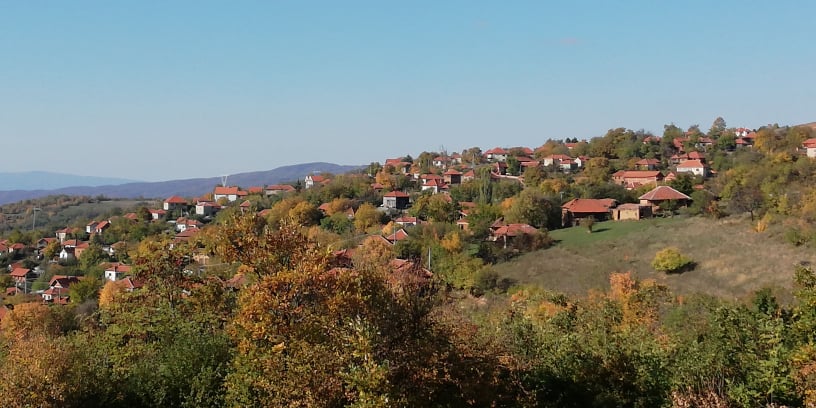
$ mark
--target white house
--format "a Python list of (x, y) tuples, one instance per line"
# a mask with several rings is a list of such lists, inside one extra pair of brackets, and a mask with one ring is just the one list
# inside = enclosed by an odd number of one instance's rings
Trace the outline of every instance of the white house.
[(811, 138), (803, 142), (803, 146), (806, 150), (806, 153), (807, 157), (812, 158), (816, 158), (816, 138)]
[(230, 202), (236, 201), (242, 194), (239, 188), (235, 186), (230, 187), (220, 186), (216, 186), (213, 192), (213, 199), (218, 202), (220, 199), (225, 198)]
[(105, 279), (112, 281), (116, 281), (122, 279), (126, 275), (130, 274), (131, 270), (131, 266), (123, 264), (116, 262), (107, 265), (104, 272)]
[(676, 173), (687, 173), (704, 177), (708, 176), (707, 175), (707, 166), (699, 160), (687, 160), (677, 165)]

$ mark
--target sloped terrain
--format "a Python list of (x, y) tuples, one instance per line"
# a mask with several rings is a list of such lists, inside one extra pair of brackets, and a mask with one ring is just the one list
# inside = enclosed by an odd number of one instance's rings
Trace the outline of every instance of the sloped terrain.
[[(801, 262), (816, 262), (814, 251), (789, 245), (773, 229), (760, 233), (754, 232), (749, 221), (743, 218), (731, 218), (716, 221), (704, 218), (675, 218), (620, 222), (610, 221), (596, 224), (592, 234), (579, 227), (552, 231), (551, 236), (559, 242), (554, 247), (524, 255), (510, 262), (494, 267), (500, 276), (524, 284), (535, 284), (549, 289), (581, 296), (591, 289), (607, 289), (609, 273), (630, 271), (640, 279), (652, 278), (666, 285), (676, 294), (702, 293), (729, 298), (742, 298), (763, 287), (771, 287), (782, 300), (789, 299), (792, 284), (794, 265)], [(650, 264), (656, 252), (668, 246), (676, 246), (697, 264), (693, 270), (680, 274), (666, 274), (654, 271)]]

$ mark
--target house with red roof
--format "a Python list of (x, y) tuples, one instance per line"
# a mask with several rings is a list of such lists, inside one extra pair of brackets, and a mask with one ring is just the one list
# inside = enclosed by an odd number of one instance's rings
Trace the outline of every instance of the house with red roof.
[(201, 201), (196, 204), (196, 214), (203, 216), (214, 216), (222, 208), (219, 204), (209, 201)]
[(655, 207), (667, 202), (675, 202), (681, 205), (685, 205), (692, 201), (690, 197), (680, 192), (669, 186), (662, 185), (655, 188), (639, 197), (640, 204), (644, 206), (651, 206)]
[(677, 174), (684, 173), (705, 177), (708, 175), (708, 166), (700, 160), (686, 160), (677, 165), (676, 170)]
[(26, 268), (18, 267), (13, 269), (10, 273), (10, 275), (14, 282), (18, 284), (25, 284), (27, 280), (30, 280), (36, 278), (36, 274), (33, 270)]
[(277, 184), (275, 185), (270, 185), (266, 186), (265, 190), (265, 194), (268, 196), (277, 195), (297, 191), (294, 187), (290, 185), (285, 185)]
[(187, 209), (188, 204), (187, 200), (180, 196), (174, 195), (164, 200), (163, 205), (163, 209), (166, 211), (182, 210), (182, 211)]
[(327, 183), (330, 181), (328, 177), (320, 175), (307, 175), (304, 182), (304, 187), (307, 189), (312, 188), (317, 185), (322, 185)]
[(410, 197), (407, 193), (399, 191), (392, 191), (383, 195), (383, 207), (391, 209), (404, 209), (408, 208), (410, 201)]
[(562, 210), (562, 226), (569, 226), (576, 225), (580, 219), (591, 218), (600, 221), (610, 219), (612, 208), (617, 207), (617, 201), (611, 198), (603, 199), (594, 199), (576, 198), (565, 203), (561, 206)]
[(445, 155), (441, 155), (432, 159), (432, 165), (435, 167), (443, 168), (443, 169), (447, 167), (450, 162), (450, 158)]
[(213, 191), (213, 200), (217, 202), (223, 198), (230, 202), (236, 201), (236, 200), (247, 195), (247, 192), (241, 190), (236, 186), (216, 186)]
[(151, 215), (152, 220), (157, 220), (163, 218), (167, 213), (168, 212), (162, 209), (150, 209), (148, 210)]
[(656, 170), (659, 165), (660, 165), (660, 161), (656, 159), (652, 158), (650, 159), (642, 159), (636, 162), (635, 164), (639, 170), (643, 170), (647, 171), (652, 170)]
[(395, 230), (391, 233), (383, 236), (388, 242), (392, 244), (396, 244), (397, 242), (405, 240), (409, 238), (408, 234), (404, 229), (400, 228)]
[(655, 184), (663, 179), (662, 174), (658, 171), (628, 170), (620, 170), (612, 175), (614, 183), (624, 186), (627, 189), (633, 189), (648, 184)]
[(517, 223), (505, 224), (501, 219), (491, 226), (491, 232), (488, 238), (489, 241), (500, 243), (505, 248), (516, 239), (525, 235), (534, 235), (538, 233), (537, 229), (527, 224), (521, 223)]
[(441, 180), (435, 179), (431, 179), (421, 186), (421, 191), (430, 191), (434, 194), (449, 190), (449, 187)]
[(418, 225), (422, 223), (423, 221), (416, 217), (404, 216), (398, 218), (394, 220), (394, 222), (404, 228), (405, 227), (409, 227)]
[(71, 285), (79, 282), (81, 278), (76, 276), (54, 275), (49, 283), (49, 288), (41, 294), (42, 297), (45, 302), (49, 302), (63, 304), (67, 303), (69, 299), (69, 290)]
[(447, 171), (443, 173), (443, 181), (448, 184), (454, 185), (462, 183), (462, 172), (452, 168), (447, 170)]
[(490, 161), (496, 161), (501, 162), (506, 161), (508, 153), (506, 150), (500, 147), (496, 147), (489, 150), (484, 153), (485, 158)]
[(127, 292), (132, 292), (143, 287), (143, 283), (140, 281), (130, 276), (126, 276), (116, 282), (121, 287)]
[(179, 217), (175, 222), (175, 228), (177, 232), (183, 232), (189, 229), (198, 229), (203, 227), (203, 223), (197, 220), (184, 217)]
[(570, 161), (574, 160), (570, 156), (561, 154), (554, 154), (546, 157), (541, 160), (541, 163), (545, 166), (560, 167), (562, 161)]
[(106, 279), (112, 281), (116, 281), (121, 279), (125, 276), (131, 273), (132, 267), (129, 265), (117, 262), (112, 262), (103, 264), (104, 271), (104, 275)]
[(805, 140), (802, 145), (805, 150), (807, 158), (816, 158), (816, 138), (811, 138), (806, 140)]
[(652, 215), (652, 206), (645, 206), (635, 203), (624, 203), (626, 204), (621, 204), (612, 209), (611, 208), (612, 219), (617, 221), (634, 220), (638, 220), (642, 218), (651, 217)]

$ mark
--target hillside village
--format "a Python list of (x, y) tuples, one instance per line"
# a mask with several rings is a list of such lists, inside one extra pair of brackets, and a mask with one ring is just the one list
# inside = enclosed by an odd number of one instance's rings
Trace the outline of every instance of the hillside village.
[[(710, 224), (730, 219), (757, 235), (773, 227), (790, 247), (816, 247), (816, 126), (769, 126), (758, 129), (728, 128), (719, 117), (707, 132), (667, 125), (662, 136), (620, 128), (591, 139), (546, 140), (540, 147), (500, 146), (387, 157), (349, 174), (310, 174), (286, 184), (239, 186), (225, 182), (199, 198), (173, 195), (43, 229), (33, 218), (30, 230), (17, 228), (0, 238), (0, 280), (4, 289), (0, 315), (0, 390), (32, 389), (18, 400), (47, 402), (53, 406), (126, 406), (140, 400), (144, 406), (247, 406), (272, 401), (272, 405), (323, 405), (302, 390), (319, 389), (340, 407), (379, 396), (379, 407), (398, 400), (406, 406), (699, 406), (710, 398), (729, 402), (720, 406), (754, 406), (769, 399), (794, 405), (812, 400), (815, 320), (807, 308), (816, 298), (816, 274), (808, 264), (775, 265), (795, 281), (794, 303), (781, 306), (769, 288), (738, 302), (704, 295), (673, 295), (665, 284), (621, 270), (608, 270), (608, 286), (577, 297), (503, 278), (494, 267), (512, 268), (520, 257), (540, 263), (560, 245), (551, 235), (575, 230), (586, 236), (607, 235), (611, 225), (659, 225), (643, 219)], [(652, 267), (667, 277), (694, 273), (695, 262), (671, 246), (658, 250)], [(36, 201), (3, 208), (15, 208), (4, 219), (24, 219), (26, 205), (40, 209)], [(84, 200), (50, 199), (71, 208)], [(737, 384), (716, 388), (724, 373)], [(661, 253), (670, 253), (673, 266), (658, 262)], [(769, 377), (781, 381), (776, 388), (766, 386)], [(739, 250), (735, 242), (721, 247)]]
[[(558, 195), (557, 208), (538, 208), (529, 211), (549, 214), (541, 216), (505, 217), (503, 213), (476, 229), (478, 239), (493, 243), (502, 250), (526, 251), (536, 247), (514, 247), (514, 242), (546, 242), (546, 230), (606, 220), (622, 221), (671, 215), (693, 203), (694, 192), (709, 206), (720, 197), (710, 178), (716, 178), (723, 165), (709, 162), (756, 149), (758, 131), (742, 128), (726, 129), (716, 122), (706, 135), (695, 126), (684, 132), (670, 125), (662, 137), (620, 129), (611, 130), (606, 136), (589, 141), (573, 139), (551, 140), (536, 148), (516, 147), (470, 148), (460, 153), (424, 152), (414, 159), (409, 156), (384, 159), (382, 164), (374, 162), (362, 173), (342, 175), (311, 174), (293, 183), (256, 186), (216, 186), (211, 193), (201, 197), (168, 196), (159, 208), (147, 208), (106, 219), (90, 220), (83, 226), (70, 226), (53, 231), (53, 235), (22, 242), (0, 239), (0, 249), (6, 256), (9, 284), (5, 291), (6, 296), (35, 293), (46, 303), (67, 304), (70, 300), (70, 286), (81, 281), (84, 270), (70, 268), (72, 275), (46, 273), (48, 264), (76, 265), (89, 258), (103, 278), (119, 282), (131, 291), (143, 285), (131, 272), (128, 256), (121, 254), (139, 243), (126, 240), (122, 231), (139, 224), (150, 224), (156, 233), (173, 235), (172, 244), (193, 240), (221, 211), (228, 210), (268, 217), (279, 201), (305, 195), (308, 205), (300, 209), (302, 225), (318, 224), (336, 233), (349, 233), (362, 206), (365, 219), (355, 232), (365, 237), (374, 236), (392, 246), (409, 239), (411, 229), (424, 223), (446, 221), (454, 224), (464, 233), (472, 233), (470, 214), (487, 201), (509, 206), (526, 187), (551, 186), (549, 193)], [(816, 138), (806, 137), (792, 153), (806, 158), (816, 158)], [(565, 186), (606, 184), (613, 193), (603, 196), (603, 190), (587, 195)], [(351, 243), (360, 244), (359, 237), (339, 244), (336, 254), (350, 259)], [(190, 254), (203, 269), (212, 255), (201, 248)], [(418, 261), (423, 254), (404, 250), (396, 252), (396, 258), (408, 262)], [(501, 186), (510, 192), (484, 200), (489, 185)], [(417, 202), (423, 207), (436, 203), (442, 207), (442, 215), (417, 208)], [(807, 127), (802, 135), (813, 135), (813, 129)], [(628, 149), (624, 154), (610, 149)], [(697, 211), (712, 211), (713, 206)]]

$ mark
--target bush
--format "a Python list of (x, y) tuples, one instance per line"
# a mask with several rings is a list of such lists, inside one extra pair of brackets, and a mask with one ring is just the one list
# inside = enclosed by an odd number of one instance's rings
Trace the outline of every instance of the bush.
[(684, 255), (676, 247), (669, 247), (657, 252), (651, 264), (654, 269), (661, 272), (670, 273), (680, 272), (692, 266), (693, 264), (692, 260)]

